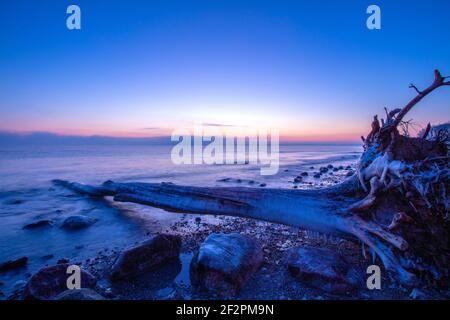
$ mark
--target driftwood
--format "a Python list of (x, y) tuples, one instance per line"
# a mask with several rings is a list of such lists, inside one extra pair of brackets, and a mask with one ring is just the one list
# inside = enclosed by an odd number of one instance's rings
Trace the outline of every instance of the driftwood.
[(54, 182), (91, 197), (113, 196), (114, 201), (137, 203), (176, 212), (235, 216), (251, 218), (289, 225), (361, 241), (371, 248), (380, 258), (386, 269), (394, 273), (401, 284), (412, 286), (422, 282), (444, 285), (449, 281), (448, 267), (450, 262), (449, 237), (449, 187), (448, 136), (439, 135), (434, 140), (426, 140), (430, 127), (422, 137), (412, 138), (400, 134), (398, 128), (406, 114), (423, 98), (436, 89), (450, 84), (436, 69), (434, 82), (423, 91), (412, 85), (417, 94), (405, 107), (386, 112), (386, 118), (380, 122), (375, 115), (369, 135), (362, 137), (364, 150), (358, 165), (358, 173), (337, 186), (316, 190), (291, 190), (233, 187), (216, 188), (183, 186), (166, 183), (115, 183), (109, 180), (100, 186), (90, 186), (58, 180)]

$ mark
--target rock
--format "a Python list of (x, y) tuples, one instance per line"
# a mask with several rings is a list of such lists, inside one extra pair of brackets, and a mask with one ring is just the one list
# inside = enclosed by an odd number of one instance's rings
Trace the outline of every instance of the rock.
[[(60, 264), (43, 268), (30, 278), (26, 285), (23, 297), (28, 300), (48, 300), (52, 299), (61, 293), (67, 290), (67, 280), (70, 275), (66, 272), (70, 264)], [(81, 288), (94, 288), (96, 284), (96, 278), (86, 271), (81, 268), (80, 280)]]
[(3, 263), (0, 263), (0, 272), (5, 272), (20, 268), (26, 266), (28, 262), (28, 257), (21, 257), (21, 258), (14, 260), (7, 261)]
[(179, 288), (174, 288), (168, 287), (170, 288), (165, 288), (157, 291), (155, 294), (155, 298), (158, 300), (185, 300), (185, 298), (183, 294)]
[(105, 298), (96, 292), (90, 289), (76, 289), (72, 290), (67, 290), (57, 295), (53, 300), (105, 300)]
[(346, 175), (346, 177), (349, 177), (353, 175), (354, 173), (354, 171), (353, 170), (349, 170)]
[(416, 288), (414, 288), (411, 292), (409, 296), (411, 299), (418, 300), (438, 300), (443, 298), (436, 292), (431, 291), (433, 290), (424, 290)]
[(308, 176), (308, 172), (303, 172), (302, 171), (301, 176), (305, 177)]
[(61, 227), (68, 230), (76, 230), (88, 227), (96, 222), (97, 220), (92, 218), (80, 215), (73, 215), (75, 216), (71, 216), (64, 220), (64, 221)]
[(116, 296), (113, 290), (111, 289), (113, 288), (106, 288), (103, 293), (106, 298), (112, 299), (116, 297)]
[(69, 263), (70, 260), (67, 258), (62, 258), (58, 260), (57, 263), (58, 264), (65, 264)]
[(302, 182), (302, 178), (301, 177), (297, 177), (294, 179), (294, 183), (298, 183)]
[(320, 167), (319, 171), (321, 172), (319, 173), (324, 173), (328, 172), (329, 169), (326, 167)]
[(320, 178), (321, 176), (321, 174), (317, 173), (316, 174), (315, 173), (313, 177), (316, 178)]
[(330, 164), (326, 167), (329, 169), (332, 169), (333, 167), (334, 166)]
[(267, 184), (266, 183), (262, 183), (258, 186), (262, 187), (266, 187)]
[(25, 225), (24, 227), (23, 225), (23, 229), (33, 229), (45, 227), (49, 227), (53, 225), (52, 221), (48, 220), (41, 220), (39, 221)]
[(150, 271), (155, 267), (171, 260), (179, 259), (179, 256), (181, 248), (181, 236), (162, 234), (154, 237), (135, 247), (126, 250), (121, 253), (112, 268), (111, 277), (112, 281), (123, 280), (135, 277), (143, 273)]
[(24, 201), (20, 199), (14, 199), (6, 201), (5, 200), (5, 204), (12, 205), (16, 205), (24, 203)]
[(254, 240), (248, 237), (236, 233), (230, 234), (214, 233), (208, 236), (192, 259), (190, 269), (191, 283), (201, 289), (220, 295), (235, 295), (249, 278), (254, 274), (260, 266), (263, 260), (263, 254), (260, 245)]
[(54, 255), (52, 254), (48, 254), (50, 255), (45, 255), (40, 258), (43, 260), (48, 260), (54, 258)]
[(298, 247), (291, 249), (288, 253), (287, 260), (288, 268), (291, 274), (303, 283), (312, 287), (318, 288), (330, 293), (343, 293), (355, 289), (361, 285), (363, 280), (355, 269), (348, 264), (341, 255), (329, 249), (321, 248), (310, 248)]
[(14, 289), (19, 290), (23, 290), (25, 287), (27, 283), (27, 282), (23, 280), (20, 280), (16, 281), (13, 285)]

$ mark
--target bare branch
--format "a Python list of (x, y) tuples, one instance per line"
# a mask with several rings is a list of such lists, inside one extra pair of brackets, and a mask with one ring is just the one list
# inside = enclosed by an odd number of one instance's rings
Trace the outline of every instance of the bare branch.
[(383, 129), (388, 131), (393, 130), (400, 124), (404, 116), (420, 101), (427, 95), (436, 89), (442, 86), (446, 85), (450, 85), (450, 81), (444, 83), (444, 79), (438, 70), (434, 71), (435, 78), (432, 84), (428, 87), (422, 91), (405, 106), (398, 114), (396, 118), (391, 125)]
[(418, 94), (422, 94), (422, 90), (421, 92), (415, 85), (411, 84), (410, 84), (409, 88), (413, 88)]

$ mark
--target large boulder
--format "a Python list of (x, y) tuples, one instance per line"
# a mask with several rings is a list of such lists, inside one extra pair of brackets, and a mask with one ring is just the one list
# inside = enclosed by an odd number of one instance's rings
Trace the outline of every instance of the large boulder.
[(352, 267), (345, 261), (344, 257), (332, 250), (323, 248), (309, 248), (297, 247), (288, 251), (287, 262), (290, 273), (296, 278), (306, 285), (320, 289), (330, 293), (341, 293), (350, 291), (360, 286), (363, 280), (357, 270)]
[(112, 267), (111, 276), (111, 280), (115, 281), (122, 280), (126, 280), (140, 275), (151, 270), (160, 265), (171, 260), (179, 259), (179, 256), (181, 248), (181, 236), (162, 234), (154, 237), (137, 246), (126, 250), (121, 253)]
[(75, 230), (82, 229), (88, 227), (93, 224), (97, 221), (96, 219), (81, 215), (76, 215), (68, 217), (64, 220), (61, 226), (64, 229), (71, 230)]
[(262, 249), (256, 241), (248, 237), (236, 233), (230, 234), (213, 233), (209, 235), (191, 261), (190, 270), (191, 283), (203, 290), (220, 295), (233, 295), (237, 294), (246, 281), (258, 270), (263, 260), (263, 256)]
[[(43, 268), (31, 277), (27, 283), (24, 293), (24, 299), (41, 300), (49, 300), (54, 298), (59, 294), (67, 290), (67, 278), (72, 275), (66, 272), (70, 264), (59, 264), (52, 266)], [(96, 284), (96, 278), (86, 271), (81, 269), (80, 278), (80, 282), (81, 288), (94, 288)]]
[(90, 289), (76, 289), (74, 290), (67, 290), (57, 295), (54, 299), (55, 300), (105, 300), (105, 298), (96, 292)]

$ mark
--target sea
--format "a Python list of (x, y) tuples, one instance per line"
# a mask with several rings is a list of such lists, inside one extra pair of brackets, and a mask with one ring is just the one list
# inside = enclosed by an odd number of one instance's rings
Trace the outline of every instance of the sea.
[[(0, 263), (26, 256), (29, 260), (26, 272), (28, 276), (46, 265), (55, 264), (59, 259), (67, 258), (73, 261), (81, 261), (106, 250), (119, 250), (134, 245), (150, 234), (165, 231), (182, 215), (136, 204), (116, 203), (109, 199), (91, 199), (51, 183), (54, 178), (96, 185), (108, 180), (119, 182), (171, 182), (177, 184), (201, 186), (243, 186), (257, 188), (303, 188), (322, 187), (323, 181), (319, 185), (313, 175), (322, 166), (332, 165), (336, 167), (349, 168), (355, 164), (362, 151), (361, 145), (296, 144), (280, 145), (279, 170), (276, 175), (262, 176), (259, 164), (224, 165), (188, 164), (175, 165), (171, 160), (171, 145), (48, 145), (0, 146)], [(60, 228), (62, 221), (72, 215), (85, 215), (97, 219), (96, 223), (88, 228), (76, 231), (68, 231)], [(0, 274), (0, 280), (10, 289), (24, 281), (24, 270)], [(52, 220), (53, 226), (34, 229), (24, 229), (25, 225), (41, 220)], [(341, 170), (328, 177), (328, 183), (336, 183), (340, 174), (345, 174), (347, 170)], [(303, 172), (308, 172), (308, 176), (299, 184), (294, 182), (295, 177)], [(209, 223), (214, 223), (214, 217), (210, 217)]]

